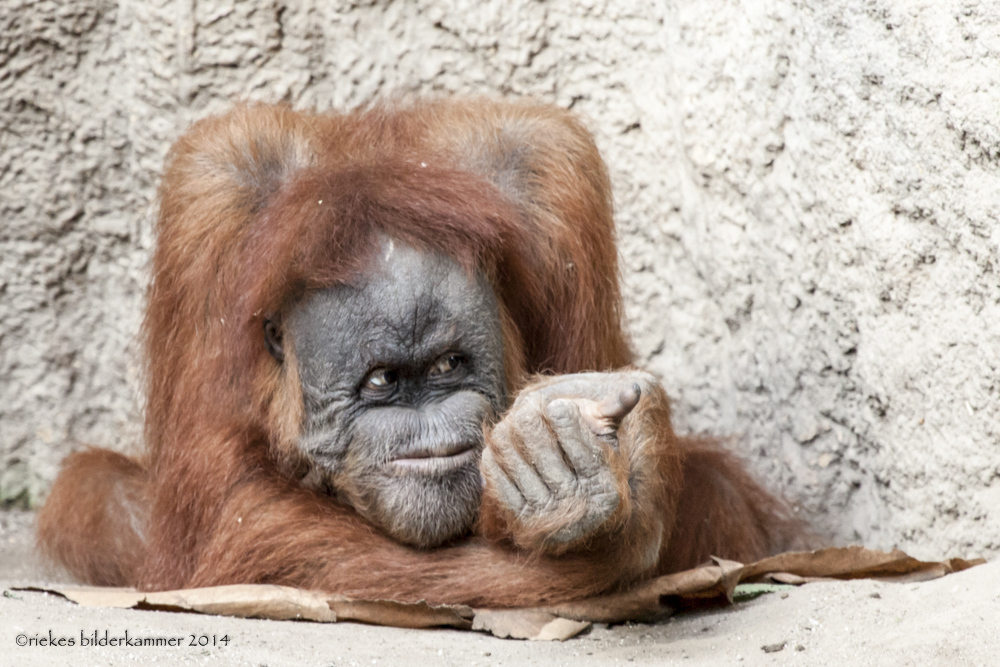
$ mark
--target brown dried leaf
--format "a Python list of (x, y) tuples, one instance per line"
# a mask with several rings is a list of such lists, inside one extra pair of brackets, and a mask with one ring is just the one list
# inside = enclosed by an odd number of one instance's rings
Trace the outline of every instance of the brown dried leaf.
[(890, 553), (853, 546), (841, 548), (830, 548), (807, 552), (790, 552), (771, 557), (746, 566), (742, 577), (742, 581), (751, 581), (765, 574), (782, 572), (805, 578), (819, 577), (841, 579), (872, 578), (891, 581), (903, 578), (907, 580), (935, 578), (986, 562), (981, 559), (970, 561), (955, 559), (943, 562), (923, 562), (910, 557), (900, 550), (894, 550)]
[(68, 587), (52, 591), (83, 606), (91, 606), (165, 610), (170, 611), (188, 611), (215, 615), (282, 620), (307, 620), (325, 622), (337, 621), (336, 614), (327, 603), (327, 594), (274, 585), (229, 585), (225, 586), (145, 593), (126, 588)]
[(746, 565), (717, 558), (705, 566), (649, 580), (628, 591), (536, 609), (485, 610), (453, 605), (432, 606), (424, 602), (406, 603), (387, 600), (361, 600), (274, 585), (240, 585), (146, 593), (124, 588), (66, 587), (57, 589), (21, 588), (61, 595), (83, 606), (171, 610), (253, 618), (290, 619), (331, 622), (346, 620), (408, 628), (449, 627), (482, 631), (503, 638), (565, 640), (588, 628), (591, 622), (651, 621), (671, 614), (676, 606), (687, 607), (731, 601), (737, 583), (768, 581), (799, 584), (815, 580), (873, 578), (889, 581), (919, 581), (957, 572), (985, 562), (981, 559), (968, 561), (956, 558), (941, 562), (921, 562), (897, 550), (888, 553), (855, 547), (786, 553)]
[(473, 610), (469, 607), (448, 605), (432, 606), (424, 602), (412, 603), (404, 603), (386, 600), (357, 600), (341, 596), (326, 596), (326, 600), (335, 617), (333, 620), (344, 621), (348, 620), (380, 625), (411, 628), (450, 627), (462, 629), (469, 629), (473, 627)]
[(563, 641), (577, 635), (592, 624), (587, 621), (579, 621), (563, 618), (543, 610), (523, 609), (513, 610), (477, 610), (472, 625), (473, 630), (488, 632), (499, 638), (538, 640), (556, 640)]
[(739, 582), (743, 565), (734, 561), (715, 559), (713, 564), (664, 576), (641, 583), (629, 591), (595, 597), (580, 601), (547, 607), (546, 610), (566, 618), (608, 623), (623, 622), (629, 620), (649, 622), (672, 614), (674, 610), (668, 599), (680, 597), (713, 598), (723, 597), (731, 601), (734, 589)]

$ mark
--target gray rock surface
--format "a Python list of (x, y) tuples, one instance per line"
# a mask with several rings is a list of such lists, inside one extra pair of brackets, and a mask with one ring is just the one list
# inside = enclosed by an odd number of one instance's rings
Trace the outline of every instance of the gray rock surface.
[(190, 122), (240, 99), (283, 100), (301, 108), (348, 108), (390, 94), (482, 93), (543, 99), (581, 112), (594, 132), (613, 174), (630, 324), (641, 362), (660, 375), (674, 398), (680, 430), (729, 436), (756, 469), (838, 541), (904, 549), (918, 557), (995, 555), (1000, 549), (1000, 254), (1000, 6), (987, 0), (667, 1), (620, 0), (337, 2), (227, 2), (223, 0), (0, 0), (0, 496), (8, 502), (39, 503), (66, 453), (87, 443), (127, 450), (139, 440), (141, 403), (135, 335), (140, 321), (156, 182), (165, 150)]

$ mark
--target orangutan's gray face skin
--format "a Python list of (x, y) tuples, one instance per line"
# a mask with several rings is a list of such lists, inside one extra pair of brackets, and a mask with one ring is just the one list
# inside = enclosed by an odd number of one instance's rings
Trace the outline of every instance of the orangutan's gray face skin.
[(448, 257), (385, 240), (379, 261), (360, 282), (309, 293), (287, 317), (282, 334), (293, 343), (302, 385), (306, 420), (299, 446), (338, 495), (379, 528), (401, 542), (420, 547), (434, 547), (468, 532), (477, 517), (481, 490), (479, 463), (484, 443), (483, 428), (506, 408), (500, 317), (496, 297), (483, 275), (471, 275)]

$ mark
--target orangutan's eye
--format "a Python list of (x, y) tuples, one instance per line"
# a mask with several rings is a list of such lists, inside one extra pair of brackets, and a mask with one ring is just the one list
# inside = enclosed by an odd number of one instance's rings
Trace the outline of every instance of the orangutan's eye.
[(370, 394), (380, 396), (384, 396), (390, 393), (395, 387), (398, 381), (398, 371), (387, 368), (378, 368), (369, 373), (364, 380), (362, 384), (362, 390)]
[(463, 367), (466, 362), (465, 357), (456, 353), (448, 353), (438, 358), (429, 368), (428, 373), (429, 377), (441, 377), (453, 373)]

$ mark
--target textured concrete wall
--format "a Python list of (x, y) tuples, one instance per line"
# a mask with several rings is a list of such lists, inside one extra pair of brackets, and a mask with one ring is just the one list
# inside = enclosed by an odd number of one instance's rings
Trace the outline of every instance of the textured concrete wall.
[(643, 1), (637, 0), (420, 0), (385, 2), (170, 0), (0, 0), (0, 495), (33, 503), (44, 496), (63, 454), (85, 442), (126, 449), (139, 437), (136, 343), (150, 245), (149, 216), (159, 168), (167, 146), (191, 121), (240, 99), (285, 100), (299, 107), (346, 108), (392, 93), (484, 93), (543, 98), (586, 116), (613, 174), (631, 327), (642, 361), (664, 378), (682, 430), (729, 434), (757, 469), (840, 540), (903, 548), (923, 556), (996, 554), (1000, 547), (1000, 254), (1000, 8), (990, 0)]

